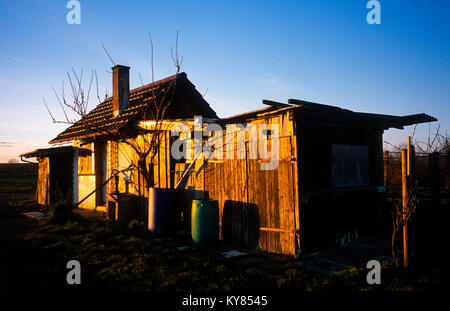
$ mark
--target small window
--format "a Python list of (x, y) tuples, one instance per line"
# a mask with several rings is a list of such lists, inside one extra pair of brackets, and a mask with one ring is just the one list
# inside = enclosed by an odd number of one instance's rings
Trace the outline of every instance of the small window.
[(354, 187), (369, 186), (369, 147), (366, 145), (348, 145), (332, 144), (332, 184), (334, 188)]
[(92, 155), (86, 155), (84, 156), (79, 156), (79, 173), (82, 174), (93, 174), (92, 157)]

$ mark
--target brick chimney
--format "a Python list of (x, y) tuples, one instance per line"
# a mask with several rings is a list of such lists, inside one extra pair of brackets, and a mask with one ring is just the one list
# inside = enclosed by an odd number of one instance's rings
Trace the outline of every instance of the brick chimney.
[(113, 75), (113, 113), (114, 117), (115, 117), (122, 113), (125, 108), (129, 107), (129, 94), (130, 90), (129, 85), (129, 71), (130, 67), (119, 65), (115, 65), (117, 66), (112, 67)]

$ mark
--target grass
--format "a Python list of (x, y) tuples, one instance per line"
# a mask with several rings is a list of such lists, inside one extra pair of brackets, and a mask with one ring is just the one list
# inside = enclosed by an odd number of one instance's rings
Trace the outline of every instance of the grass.
[[(161, 242), (150, 233), (140, 229), (134, 224), (127, 226), (113, 226), (101, 221), (76, 217), (65, 224), (56, 225), (48, 222), (43, 222), (25, 238), (33, 248), (56, 254), (65, 262), (71, 259), (79, 260), (85, 272), (85, 286), (89, 289), (111, 289), (171, 291), (183, 291), (187, 290), (202, 291), (270, 290), (321, 291), (410, 291), (439, 289), (442, 276), (440, 270), (406, 269), (399, 269), (386, 262), (382, 263), (382, 285), (367, 285), (366, 278), (368, 270), (364, 267), (351, 267), (328, 276), (319, 276), (305, 270), (299, 262), (293, 259), (284, 259), (261, 275), (252, 275), (246, 272), (249, 266), (232, 259), (227, 261), (215, 250), (192, 249), (188, 251), (179, 251), (176, 247)], [(280, 260), (278, 256), (262, 255), (251, 265), (260, 266), (264, 260), (275, 261)]]
[[(442, 282), (448, 275), (448, 268), (438, 260), (425, 263), (413, 261), (409, 269), (397, 268), (387, 262), (382, 263), (381, 285), (368, 285), (366, 281), (367, 269), (363, 267), (351, 267), (326, 276), (314, 274), (306, 269), (301, 261), (291, 257), (263, 254), (253, 254), (245, 258), (224, 259), (222, 255), (223, 248), (178, 250), (180, 244), (192, 246), (189, 238), (185, 232), (181, 231), (160, 241), (160, 237), (155, 236), (141, 227), (137, 221), (122, 225), (113, 224), (93, 218), (74, 215), (62, 222), (46, 221), (31, 224), (29, 219), (20, 218), (20, 211), (33, 208), (36, 204), (32, 199), (8, 197), (7, 202), (12, 211), (6, 214), (9, 218), (0, 219), (0, 290), (19, 288), (41, 288), (70, 289), (65, 280), (67, 262), (72, 259), (80, 261), (82, 269), (82, 285), (76, 289), (93, 290), (180, 291), (231, 291), (248, 290), (265, 292), (270, 291), (339, 291), (362, 292), (435, 290), (441, 288)], [(36, 168), (27, 164), (0, 164), (0, 193), (34, 193), (36, 178)], [(252, 269), (259, 269), (260, 273), (250, 273)], [(15, 225), (15, 220), (22, 225)]]
[(26, 240), (30, 241), (33, 247), (60, 254), (65, 260), (76, 259), (80, 261), (81, 265), (89, 271), (89, 278), (92, 286), (103, 289), (160, 290), (179, 290), (183, 289), (208, 290), (229, 290), (237, 286), (246, 286), (248, 282), (238, 267), (225, 263), (218, 264), (211, 256), (199, 256), (183, 254), (174, 247), (167, 247), (159, 245), (151, 240), (145, 240), (135, 234), (136, 230), (135, 226), (127, 227), (110, 227), (103, 223), (79, 218), (74, 219), (63, 225), (55, 225), (48, 223), (43, 223), (34, 231), (26, 236)]

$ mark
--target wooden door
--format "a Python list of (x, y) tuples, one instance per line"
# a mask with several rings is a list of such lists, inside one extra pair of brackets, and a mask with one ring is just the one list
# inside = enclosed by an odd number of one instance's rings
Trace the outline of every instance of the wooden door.
[(295, 162), (292, 162), (292, 137), (279, 137), (279, 155), (278, 168), (271, 170), (261, 170), (261, 160), (247, 159), (248, 183), (248, 202), (257, 206), (259, 217), (259, 249), (272, 253), (289, 254), (295, 255), (295, 202), (293, 172)]

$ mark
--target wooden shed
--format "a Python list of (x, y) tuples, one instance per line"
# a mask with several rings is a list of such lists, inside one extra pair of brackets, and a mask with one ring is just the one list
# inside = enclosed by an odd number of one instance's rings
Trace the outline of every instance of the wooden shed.
[[(38, 202), (48, 204), (58, 181), (70, 193), (78, 207), (106, 210), (106, 195), (114, 193), (139, 194), (141, 198), (148, 196), (148, 188), (185, 188), (194, 190), (195, 196), (219, 200), (221, 237), (226, 242), (242, 247), (275, 253), (292, 255), (309, 253), (360, 238), (377, 230), (383, 206), (384, 189), (383, 185), (382, 132), (387, 129), (437, 120), (425, 114), (398, 116), (364, 113), (298, 100), (289, 100), (287, 104), (262, 100), (267, 107), (227, 118), (219, 118), (183, 72), (135, 89), (129, 90), (129, 67), (117, 65), (113, 67), (113, 95), (53, 139), (50, 143), (72, 143), (73, 147), (42, 149), (22, 155), (28, 157), (39, 157)], [(171, 149), (176, 138), (171, 135), (172, 126), (182, 124), (195, 127), (197, 116), (203, 116), (203, 127), (214, 124), (224, 130), (224, 146), (233, 145), (229, 150), (214, 149), (215, 158), (207, 159), (204, 155), (190, 159), (174, 159)], [(131, 140), (138, 146), (145, 146), (144, 138), (154, 137), (154, 131), (151, 127), (155, 120), (146, 111), (154, 112), (156, 102), (166, 105), (168, 111), (160, 124), (165, 124), (160, 144), (155, 148), (154, 158), (142, 160), (130, 145)], [(148, 168), (147, 179), (142, 178), (141, 168)], [(271, 169), (261, 169), (273, 163), (277, 165)], [(201, 143), (209, 140), (201, 135)], [(195, 136), (198, 130), (187, 131)], [(86, 155), (79, 152), (88, 148)], [(125, 176), (124, 168), (131, 172)]]
[(78, 187), (78, 183), (76, 179), (78, 163), (78, 156), (90, 153), (89, 150), (82, 149), (71, 146), (58, 147), (39, 149), (20, 154), (19, 156), (25, 158), (36, 158), (38, 162), (38, 176), (36, 190), (36, 200), (39, 204), (47, 206), (51, 204), (59, 193), (70, 197), (68, 199), (75, 201), (77, 197)]
[[(385, 190), (383, 186), (382, 131), (389, 128), (402, 128), (407, 125), (437, 120), (425, 114), (411, 115), (405, 117), (355, 112), (335, 107), (297, 100), (289, 100), (287, 104), (263, 100), (268, 107), (218, 121), (224, 126), (240, 124), (245, 126), (267, 124), (269, 130), (272, 124), (278, 124), (279, 138), (269, 132), (256, 135), (245, 134), (245, 143), (240, 146), (233, 140), (234, 159), (228, 159), (208, 161), (201, 159), (189, 177), (188, 188), (205, 191), (210, 199), (219, 200), (221, 233), (222, 240), (241, 246), (274, 253), (295, 255), (309, 253), (351, 241), (375, 232), (378, 228)], [(262, 170), (260, 164), (268, 160), (251, 157), (253, 138), (257, 137), (259, 149), (262, 138), (269, 145), (278, 146), (278, 167), (272, 170)], [(234, 132), (224, 134), (225, 140), (235, 137)], [(237, 159), (237, 152), (241, 152), (241, 158)]]

